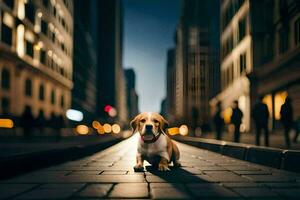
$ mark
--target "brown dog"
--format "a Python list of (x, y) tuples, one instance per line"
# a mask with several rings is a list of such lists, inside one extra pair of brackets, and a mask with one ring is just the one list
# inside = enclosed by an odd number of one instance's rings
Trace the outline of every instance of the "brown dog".
[(132, 128), (134, 133), (138, 132), (140, 136), (138, 143), (138, 146), (136, 160), (137, 163), (134, 167), (135, 171), (139, 171), (143, 170), (143, 161), (146, 160), (151, 164), (155, 166), (158, 166), (158, 170), (163, 171), (170, 170), (168, 164), (172, 161), (174, 166), (179, 167), (180, 165), (179, 158), (180, 154), (178, 148), (174, 142), (168, 137), (164, 131), (164, 126), (169, 123), (161, 116), (157, 113), (149, 112), (145, 112), (138, 115), (132, 120), (130, 124)]

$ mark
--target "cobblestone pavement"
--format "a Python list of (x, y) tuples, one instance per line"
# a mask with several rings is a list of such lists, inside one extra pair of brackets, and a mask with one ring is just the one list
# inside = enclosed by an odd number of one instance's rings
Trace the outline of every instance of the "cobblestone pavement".
[(123, 198), (188, 199), (279, 199), (300, 199), (300, 174), (293, 173), (274, 169), (231, 158), (179, 143), (178, 144), (181, 154), (182, 168), (173, 169), (169, 172), (159, 172), (146, 163), (145, 172), (134, 173), (133, 168), (135, 161), (136, 141), (137, 137), (134, 136), (103, 151), (79, 160), (68, 162), (33, 172), (6, 180), (0, 181), (0, 199), (84, 199), (115, 198), (119, 199)]

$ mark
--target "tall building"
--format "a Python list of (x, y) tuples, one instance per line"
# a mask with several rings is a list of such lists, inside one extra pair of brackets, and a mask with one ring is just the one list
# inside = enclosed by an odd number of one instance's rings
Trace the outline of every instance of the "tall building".
[[(175, 62), (175, 66), (174, 75), (167, 74), (175, 81), (174, 85), (175, 89), (174, 94), (169, 93), (169, 95), (174, 95), (174, 114), (177, 121), (184, 121), (188, 123), (193, 123), (197, 125), (207, 123), (209, 118), (209, 99), (217, 92), (219, 84), (216, 71), (218, 71), (219, 43), (215, 41), (218, 36), (219, 17), (215, 17), (219, 13), (217, 0), (211, 1), (183, 0), (182, 13), (179, 24), (176, 31), (176, 35)], [(170, 100), (167, 96), (167, 104), (170, 104)]]
[(121, 0), (113, 0), (109, 1), (98, 1), (98, 43), (97, 47), (98, 69), (98, 83), (97, 90), (98, 88), (97, 106), (98, 106), (97, 110), (102, 119), (107, 119), (108, 117), (107, 113), (104, 111), (104, 107), (107, 105), (113, 106), (117, 112), (117, 121), (125, 123), (127, 120), (126, 93), (124, 72), (122, 66), (123, 19), (123, 14)]
[(221, 53), (222, 57), (221, 66), (221, 79), (222, 91), (212, 101), (212, 105), (219, 101), (223, 104), (225, 121), (229, 122), (231, 113), (231, 105), (234, 100), (238, 100), (240, 107), (244, 114), (242, 127), (241, 128), (246, 131), (250, 129), (251, 115), (250, 111), (259, 96), (265, 96), (264, 101), (268, 104), (273, 120), (279, 120), (280, 116), (280, 108), (288, 92), (295, 100), (295, 107), (299, 117), (299, 96), (293, 94), (299, 93), (299, 68), (296, 63), (299, 56), (299, 41), (297, 44), (297, 33), (299, 36), (299, 21), (297, 25), (299, 17), (299, 1), (245, 0), (223, 0), (221, 7), (222, 30), (221, 37)]
[(35, 117), (39, 114), (43, 115), (48, 119), (52, 113), (64, 115), (66, 110), (70, 107), (71, 101), (71, 90), (73, 86), (72, 78), (73, 72), (73, 64), (72, 60), (73, 50), (73, 1), (69, 0), (42, 0), (2, 0), (0, 3), (0, 76), (1, 84), (0, 95), (1, 103), (0, 112), (6, 112), (18, 117), (23, 113), (25, 107), (30, 107)]
[(128, 116), (131, 120), (132, 119), (138, 114), (139, 111), (138, 108), (138, 96), (136, 92), (135, 85), (136, 87), (136, 77), (135, 73), (133, 69), (125, 69), (126, 85), (126, 93), (127, 99), (126, 99), (128, 111)]
[(175, 105), (175, 93), (176, 89), (175, 86), (176, 80), (176, 76), (175, 53), (175, 49), (169, 49), (167, 53), (167, 73), (166, 71), (167, 76), (166, 81), (166, 85), (167, 93), (165, 103), (166, 108), (165, 109), (165, 116), (168, 120), (173, 121), (175, 120), (175, 109), (174, 111)]
[(74, 86), (72, 92), (72, 109), (80, 110), (83, 114), (84, 117), (83, 120), (85, 123), (89, 123), (96, 118), (98, 113), (96, 106), (97, 89), (96, 87), (97, 81), (96, 77), (97, 73), (97, 65), (96, 52), (94, 44), (95, 44), (94, 38), (92, 38), (93, 25), (93, 16), (95, 1), (93, 0), (81, 1), (83, 0), (74, 0), (74, 36), (73, 71), (73, 78)]

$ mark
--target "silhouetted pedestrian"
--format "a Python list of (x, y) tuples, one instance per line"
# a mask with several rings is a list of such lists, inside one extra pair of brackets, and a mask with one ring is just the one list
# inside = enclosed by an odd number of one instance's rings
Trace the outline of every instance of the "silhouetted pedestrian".
[(239, 108), (238, 105), (238, 101), (234, 101), (234, 104), (232, 109), (231, 122), (234, 126), (234, 142), (239, 142), (240, 140), (240, 126), (242, 122), (243, 113), (242, 112)]
[(21, 114), (21, 119), (20, 124), (23, 129), (23, 133), (25, 138), (29, 139), (30, 138), (32, 133), (32, 129), (34, 125), (34, 116), (32, 114), (31, 108), (28, 106), (26, 106), (24, 111), (22, 115)]
[(224, 120), (222, 114), (222, 110), (220, 101), (217, 105), (217, 109), (215, 114), (213, 118), (214, 124), (215, 124), (216, 134), (216, 138), (217, 140), (221, 140), (222, 136), (222, 132), (224, 124)]
[(37, 121), (36, 125), (39, 130), (40, 134), (42, 134), (44, 130), (46, 122), (46, 121), (43, 110), (40, 110), (38, 116), (36, 120)]
[(256, 129), (256, 145), (260, 145), (260, 138), (262, 128), (264, 130), (265, 140), (265, 146), (269, 146), (269, 131), (268, 127), (269, 111), (267, 105), (262, 101), (263, 99), (261, 96), (259, 100), (254, 106), (252, 112), (252, 117), (255, 123)]
[(285, 102), (281, 107), (280, 113), (281, 117), (281, 121), (284, 127), (284, 133), (286, 145), (289, 149), (290, 145), (290, 140), (289, 133), (291, 130), (293, 126), (293, 110), (291, 102), (291, 99), (288, 97), (286, 97)]

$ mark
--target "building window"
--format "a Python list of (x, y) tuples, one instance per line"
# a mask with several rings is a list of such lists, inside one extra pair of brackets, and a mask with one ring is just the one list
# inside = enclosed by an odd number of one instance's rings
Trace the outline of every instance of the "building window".
[(298, 18), (295, 22), (294, 28), (295, 28), (294, 32), (295, 36), (294, 35), (295, 39), (295, 44), (298, 45), (300, 44), (300, 18)]
[(10, 74), (9, 70), (5, 69), (2, 70), (1, 78), (1, 82), (2, 88), (7, 90), (10, 89)]
[(3, 1), (9, 8), (13, 9), (14, 7), (14, 0), (3, 0)]
[(28, 78), (25, 82), (25, 95), (28, 96), (32, 96), (32, 81), (29, 79)]
[(45, 65), (46, 65), (46, 53), (45, 49), (41, 49), (40, 54), (40, 63), (41, 63)]
[(2, 110), (2, 114), (7, 114), (11, 111), (9, 111), (10, 109), (9, 110), (10, 106), (10, 102), (8, 98), (4, 97), (3, 99), (2, 97), (1, 104)]
[(39, 90), (39, 100), (43, 101), (45, 99), (45, 95), (44, 92), (45, 94), (44, 89), (44, 85), (40, 85)]
[(283, 29), (279, 31), (279, 51), (280, 53), (284, 53), (288, 48), (288, 32), (287, 30), (283, 30)]
[(41, 32), (46, 35), (47, 35), (48, 29), (48, 25), (46, 21), (42, 19), (41, 22)]
[(10, 27), (3, 23), (2, 25), (1, 32), (1, 40), (5, 43), (11, 46), (12, 46), (12, 38), (13, 40), (12, 33), (12, 29)]
[(26, 54), (31, 57), (33, 57), (33, 53), (34, 51), (33, 49), (33, 45), (30, 41), (26, 40)]
[(238, 25), (239, 27), (239, 40), (238, 38), (239, 42), (245, 37), (246, 33), (246, 17), (245, 17), (241, 20), (240, 20)]
[(61, 102), (60, 100), (61, 106), (61, 108), (64, 108), (65, 103), (64, 100), (64, 95), (61, 96)]
[(240, 55), (240, 74), (241, 74), (245, 73), (243, 72), (246, 71), (246, 66), (247, 68), (246, 63), (246, 53), (244, 53)]
[(55, 102), (55, 93), (54, 89), (52, 89), (51, 94), (51, 102), (54, 106)]
[(35, 18), (35, 8), (31, 0), (29, 1), (25, 4), (25, 12), (26, 18), (34, 24)]

